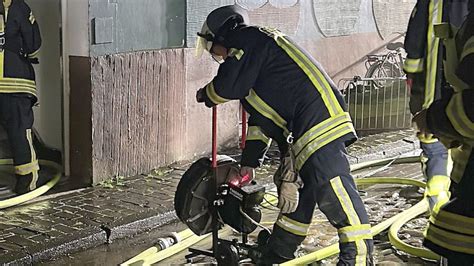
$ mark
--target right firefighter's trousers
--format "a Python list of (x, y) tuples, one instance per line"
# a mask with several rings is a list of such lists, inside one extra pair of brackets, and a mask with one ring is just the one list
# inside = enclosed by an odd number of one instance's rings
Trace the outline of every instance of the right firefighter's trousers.
[(32, 128), (34, 119), (32, 107), (32, 100), (28, 95), (10, 94), (0, 93), (0, 123), (7, 133), (12, 152), (15, 169), (15, 173), (17, 177), (17, 182), (15, 188), (15, 193), (22, 194), (35, 189), (38, 178), (39, 165), (33, 145), (32, 132)]
[(449, 176), (452, 167), (450, 163), (449, 153), (447, 148), (436, 138), (431, 135), (417, 134), (420, 141), (420, 145), (423, 151), (421, 156), (422, 170), (426, 179), (427, 183), (425, 191), (425, 195), (429, 202), (431, 212), (434, 213), (438, 211), (440, 207), (449, 201), (449, 188), (451, 182)]
[[(424, 245), (435, 252), (448, 259), (448, 265), (474, 265), (474, 153), (472, 148), (468, 145), (464, 145), (451, 151), (458, 156), (453, 157), (454, 163), (453, 173), (456, 179), (452, 180), (458, 182), (455, 197), (441, 208), (437, 214), (430, 216), (430, 222), (425, 234)], [(462, 173), (460, 180), (457, 175)]]
[(326, 216), (331, 224), (338, 229), (340, 253), (338, 265), (362, 265), (371, 264), (371, 256), (373, 248), (373, 243), (368, 216), (364, 205), (356, 188), (353, 178), (350, 174), (349, 164), (345, 154), (345, 146), (339, 140), (326, 145), (312, 155), (306, 162), (300, 171), (304, 186), (300, 191), (299, 205), (296, 211), (290, 214), (280, 214), (274, 226), (274, 230), (268, 242), (271, 249), (283, 257), (291, 258), (299, 245), (305, 238), (312, 220), (313, 214), (316, 204)]

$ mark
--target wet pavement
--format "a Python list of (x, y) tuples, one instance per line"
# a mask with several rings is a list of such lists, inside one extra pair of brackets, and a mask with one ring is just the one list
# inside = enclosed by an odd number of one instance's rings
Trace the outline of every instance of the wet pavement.
[[(94, 265), (114, 265), (127, 259), (153, 244), (155, 238), (162, 236), (163, 232), (178, 231), (184, 226), (177, 224), (165, 225), (174, 222), (173, 202), (174, 194), (177, 183), (189, 164), (183, 163), (155, 170), (147, 174), (127, 178), (117, 177), (98, 186), (47, 197), (26, 205), (0, 210), (0, 263), (30, 264), (40, 262), (48, 264), (65, 265), (83, 264)], [(412, 131), (407, 130), (366, 137), (349, 148), (349, 158), (352, 163), (395, 156), (417, 148)], [(310, 250), (337, 240), (329, 234), (317, 235), (316, 229), (313, 236), (305, 241), (305, 246)], [(275, 167), (276, 152), (269, 152), (270, 159), (258, 172), (259, 179), (270, 182)], [(396, 206), (403, 208), (413, 203), (400, 196), (400, 201), (388, 206)], [(389, 213), (389, 210), (381, 211), (382, 206), (369, 206), (376, 214)], [(414, 165), (412, 169), (402, 171), (408, 173), (419, 173), (418, 167)], [(315, 212), (316, 221), (325, 220)], [(414, 231), (419, 229), (414, 227), (405, 229)], [(76, 253), (86, 249), (91, 249), (83, 253)], [(125, 239), (138, 234), (134, 239)], [(55, 262), (47, 262), (53, 259), (59, 259)], [(328, 227), (328, 232), (334, 232)], [(391, 195), (386, 199), (393, 199)]]

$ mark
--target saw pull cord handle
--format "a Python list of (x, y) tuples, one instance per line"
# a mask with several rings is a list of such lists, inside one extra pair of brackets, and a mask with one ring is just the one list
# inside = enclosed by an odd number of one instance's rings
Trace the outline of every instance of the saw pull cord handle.
[(242, 122), (242, 126), (241, 139), (240, 148), (243, 150), (245, 147), (246, 138), (247, 130), (247, 114), (242, 104), (241, 103), (241, 108), (242, 114), (241, 112)]

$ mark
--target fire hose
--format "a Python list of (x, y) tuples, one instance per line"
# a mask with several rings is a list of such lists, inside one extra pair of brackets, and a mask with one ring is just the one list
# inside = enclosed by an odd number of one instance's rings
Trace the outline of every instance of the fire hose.
[[(439, 260), (440, 257), (427, 249), (415, 247), (402, 241), (398, 236), (399, 229), (407, 222), (428, 211), (428, 203), (424, 197), (420, 202), (406, 210), (372, 227), (372, 236), (377, 235), (390, 227), (389, 234), (389, 239), (392, 245), (399, 250), (414, 256), (432, 260)], [(148, 265), (162, 261), (178, 253), (204, 239), (210, 235), (197, 236), (189, 232), (188, 229), (177, 234), (186, 235), (181, 242), (177, 242), (169, 248), (164, 248), (160, 245), (150, 248), (120, 265)], [(305, 265), (328, 258), (339, 253), (338, 243), (329, 246), (287, 262), (281, 265)], [(408, 178), (396, 177), (368, 177), (355, 179), (357, 185), (395, 184), (400, 185), (408, 185), (420, 187), (426, 187), (424, 182)], [(356, 164), (351, 166), (351, 171), (359, 170), (370, 167), (382, 166), (388, 164), (398, 164), (419, 162), (419, 156), (410, 156), (408, 157), (392, 158), (370, 161)], [(272, 197), (267, 200), (267, 205), (276, 203), (277, 199)]]
[[(44, 160), (39, 160), (40, 165), (41, 164), (52, 168), (56, 171), (52, 179), (45, 184), (32, 191), (15, 197), (0, 201), (0, 209), (2, 209), (21, 204), (31, 200), (42, 195), (56, 185), (61, 177), (62, 169), (60, 165), (52, 161)], [(0, 159), (0, 165), (13, 165), (13, 159)]]

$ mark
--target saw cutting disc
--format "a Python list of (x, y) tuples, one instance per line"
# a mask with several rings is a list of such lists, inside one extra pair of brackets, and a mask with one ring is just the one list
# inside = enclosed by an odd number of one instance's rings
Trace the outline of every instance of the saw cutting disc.
[(235, 160), (227, 156), (217, 156), (217, 165), (215, 179), (211, 166), (211, 158), (202, 158), (193, 163), (189, 169), (183, 175), (178, 185), (174, 200), (175, 210), (180, 220), (184, 223), (197, 235), (202, 235), (212, 231), (212, 213), (209, 208), (216, 198), (216, 189), (227, 182), (229, 178), (239, 175), (239, 166)]

